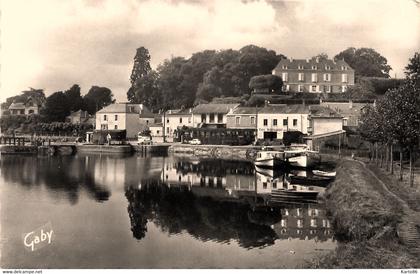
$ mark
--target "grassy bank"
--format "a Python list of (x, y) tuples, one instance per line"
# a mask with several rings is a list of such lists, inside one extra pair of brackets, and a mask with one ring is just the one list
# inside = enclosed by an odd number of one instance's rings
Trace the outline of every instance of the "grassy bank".
[(337, 167), (337, 179), (328, 190), (325, 198), (327, 206), (339, 244), (335, 251), (313, 261), (311, 267), (324, 268), (411, 268), (420, 266), (420, 259), (409, 252), (408, 248), (399, 242), (396, 232), (397, 225), (401, 220), (403, 210), (400, 204), (392, 196), (387, 193), (376, 179), (357, 162), (349, 160), (341, 160)]

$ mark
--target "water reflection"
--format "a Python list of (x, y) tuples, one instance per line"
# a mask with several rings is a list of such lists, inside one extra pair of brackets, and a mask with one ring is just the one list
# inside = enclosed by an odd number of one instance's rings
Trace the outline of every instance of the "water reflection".
[(66, 199), (72, 204), (76, 204), (79, 199), (79, 194), (81, 190), (85, 190), (88, 195), (93, 199), (100, 202), (108, 200), (111, 193), (106, 185), (98, 184), (95, 179), (95, 173), (98, 162), (92, 160), (88, 157), (48, 157), (2, 156), (0, 164), (1, 170), (1, 175), (6, 181), (20, 184), (30, 189), (37, 188), (43, 186), (50, 190), (49, 194), (54, 195), (58, 198), (62, 198)]
[[(235, 241), (245, 248), (253, 248), (273, 245), (277, 239), (296, 239), (322, 241), (332, 239), (329, 222), (325, 214), (325, 210), (321, 205), (314, 203), (307, 203), (302, 199), (292, 199), (276, 196), (274, 191), (284, 189), (285, 185), (289, 188), (296, 190), (296, 186), (284, 180), (286, 174), (265, 174), (255, 170), (252, 163), (217, 160), (210, 160), (194, 161), (186, 159), (162, 159), (162, 166), (160, 174), (150, 178), (141, 180), (138, 184), (130, 184), (126, 185), (125, 195), (128, 201), (128, 212), (131, 224), (131, 231), (136, 239), (140, 240), (146, 236), (148, 222), (152, 222), (160, 227), (162, 231), (172, 234), (185, 232), (202, 241), (230, 242)], [(298, 186), (307, 191), (308, 186)]]

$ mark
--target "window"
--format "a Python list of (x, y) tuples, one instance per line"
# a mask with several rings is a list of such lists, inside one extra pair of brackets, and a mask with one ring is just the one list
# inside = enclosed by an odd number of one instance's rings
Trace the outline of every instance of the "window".
[(286, 91), (290, 91), (290, 86), (288, 85), (286, 85)]
[(240, 117), (235, 117), (235, 121), (236, 125), (239, 125), (240, 123)]
[(212, 112), (210, 115), (210, 123), (214, 123), (214, 120), (215, 116)]
[(286, 72), (282, 73), (282, 80), (285, 82), (289, 81), (288, 80), (288, 74), (289, 73)]
[(303, 92), (304, 90), (303, 85), (298, 85), (298, 90), (299, 92)]
[(149, 120), (146, 120), (146, 124), (148, 125), (149, 124)]
[(264, 119), (263, 121), (263, 125), (266, 126), (268, 125), (268, 119)]
[(251, 119), (251, 124), (253, 124), (254, 126), (255, 122), (255, 117), (252, 116)]
[(312, 70), (317, 70), (317, 66), (315, 65), (313, 65), (312, 68)]
[(283, 119), (283, 126), (287, 126), (288, 124), (288, 119)]
[(101, 130), (108, 130), (108, 125), (106, 124), (102, 124), (101, 126)]
[(293, 126), (297, 126), (297, 119), (293, 119)]
[(182, 124), (182, 118), (179, 118), (179, 123)]
[(167, 118), (166, 123), (169, 124), (170, 120), (168, 119)]
[(134, 106), (130, 106), (129, 108), (129, 112), (134, 112)]
[(311, 88), (311, 92), (317, 92), (318, 88), (318, 86), (316, 85), (312, 85)]
[(277, 126), (277, 119), (273, 119), (273, 126)]
[(103, 118), (104, 121), (107, 121), (107, 115), (104, 115)]
[(342, 74), (342, 81), (343, 83), (347, 83), (348, 81), (348, 75), (346, 74)]
[(325, 73), (324, 76), (324, 81), (329, 82), (331, 81), (331, 74), (329, 73)]
[(341, 70), (347, 70), (347, 67), (345, 66), (341, 66)]
[(115, 115), (115, 121), (118, 121), (118, 115)]
[(221, 123), (223, 122), (223, 114), (218, 114), (218, 122)]
[(304, 69), (304, 66), (303, 65), (299, 65), (298, 68), (300, 70)]
[(331, 86), (329, 85), (325, 85), (324, 88), (324, 92), (329, 92), (327, 93), (331, 92)]
[(159, 135), (160, 131), (158, 130), (157, 129), (156, 134)]
[(206, 114), (201, 114), (201, 122), (204, 123), (206, 122)]
[(188, 123), (191, 123), (191, 117), (188, 117)]
[(346, 92), (347, 90), (347, 86), (342, 86), (342, 92)]
[(311, 78), (312, 82), (317, 82), (318, 78), (317, 80), (317, 74), (316, 73), (312, 73)]
[(304, 81), (304, 73), (299, 73), (298, 76), (298, 80), (300, 81)]
[(118, 125), (114, 125), (114, 129), (117, 130), (118, 129)]
[(327, 65), (326, 67), (325, 65), (325, 70), (331, 70), (331, 67)]
[(288, 69), (288, 66), (287, 65), (283, 65), (282, 68), (283, 69)]

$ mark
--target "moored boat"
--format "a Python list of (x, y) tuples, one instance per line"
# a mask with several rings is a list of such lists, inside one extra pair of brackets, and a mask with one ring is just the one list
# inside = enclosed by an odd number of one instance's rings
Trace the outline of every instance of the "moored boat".
[(300, 148), (296, 149), (292, 149), (286, 150), (284, 152), (284, 156), (285, 160), (289, 165), (293, 167), (306, 168), (311, 166), (318, 161), (319, 161), (319, 157), (318, 152), (308, 150), (307, 148)]
[(273, 148), (263, 147), (257, 154), (257, 156), (254, 162), (257, 167), (259, 167), (274, 168), (282, 165), (284, 161), (284, 152), (282, 151), (274, 150)]
[(336, 176), (336, 172), (327, 172), (319, 170), (313, 170), (312, 173), (318, 176), (332, 178)]

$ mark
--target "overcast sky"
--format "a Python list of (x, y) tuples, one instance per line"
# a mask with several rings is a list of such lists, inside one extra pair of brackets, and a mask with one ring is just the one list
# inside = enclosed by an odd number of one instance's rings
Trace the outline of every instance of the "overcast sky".
[(308, 58), (324, 51), (331, 57), (348, 47), (372, 47), (387, 58), (393, 69), (392, 75), (402, 76), (408, 60), (420, 47), (420, 7), (419, 0), (348, 0), (254, 1), (205, 1), (87, 0), (1, 0), (1, 101), (29, 87), (44, 89), (48, 95), (55, 91), (68, 89), (72, 84), (79, 84), (85, 94), (92, 85), (111, 87), (118, 101), (126, 101), (126, 92), (129, 86), (129, 78), (136, 48), (143, 46), (149, 49), (154, 69), (163, 60), (172, 56), (189, 57), (192, 53), (206, 49), (237, 49), (249, 44), (267, 47), (292, 58)]

